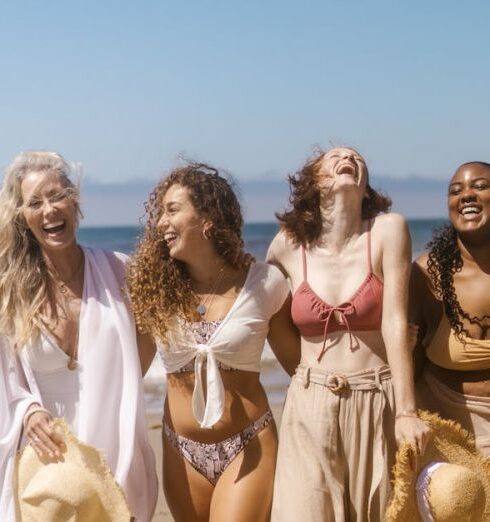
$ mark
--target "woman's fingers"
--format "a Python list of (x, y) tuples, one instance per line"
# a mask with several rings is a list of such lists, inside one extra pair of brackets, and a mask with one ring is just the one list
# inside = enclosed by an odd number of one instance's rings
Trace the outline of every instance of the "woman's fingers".
[(426, 449), (431, 436), (431, 432), (429, 428), (425, 425), (423, 429), (415, 435), (413, 444), (415, 447), (417, 457), (418, 456), (422, 456)]
[(34, 431), (37, 445), (41, 448), (43, 452), (47, 454), (52, 458), (54, 457), (58, 458), (62, 455), (58, 446), (54, 441), (52, 437), (53, 433), (51, 429), (48, 424), (48, 426), (35, 426)]
[(64, 447), (63, 442), (57, 439), (50, 425), (51, 419), (46, 413), (43, 412), (33, 413), (29, 420), (26, 429), (27, 438), (33, 447), (40, 456), (47, 455), (52, 458), (59, 458), (61, 455), (61, 451)]
[(425, 451), (431, 436), (431, 431), (430, 427), (417, 417), (413, 416), (408, 417), (404, 417), (397, 419), (396, 427), (397, 441), (399, 445), (404, 442), (408, 442), (412, 446), (415, 456), (421, 456)]

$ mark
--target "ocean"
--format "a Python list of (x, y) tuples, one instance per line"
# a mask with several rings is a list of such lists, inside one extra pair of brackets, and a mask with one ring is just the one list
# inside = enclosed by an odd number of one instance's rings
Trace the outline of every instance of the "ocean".
[[(79, 241), (84, 245), (118, 251), (128, 254), (132, 253), (142, 231), (140, 227), (81, 227), (79, 231)], [(269, 347), (266, 345), (262, 359), (262, 367), (261, 380), (271, 403), (278, 404), (283, 401), (289, 378), (277, 363)], [(245, 249), (253, 255), (258, 260), (263, 260), (270, 242), (279, 229), (276, 223), (251, 223), (244, 226)], [(157, 356), (154, 361), (144, 380), (146, 405), (149, 412), (158, 414), (162, 410), (165, 393), (165, 378), (163, 368), (159, 357)], [(445, 219), (422, 219), (408, 221), (412, 240), (413, 259), (424, 251), (427, 243), (430, 239), (434, 229), (444, 224)]]
[[(142, 228), (137, 227), (82, 227), (79, 231), (79, 240), (84, 245), (119, 251), (130, 254), (134, 249)], [(279, 229), (276, 223), (249, 223), (244, 226), (244, 237), (246, 250), (251, 253), (259, 260), (263, 260), (270, 242)], [(408, 221), (412, 239), (412, 247), (414, 257), (424, 251), (426, 243), (430, 238), (433, 230), (445, 223), (445, 219), (420, 219)]]

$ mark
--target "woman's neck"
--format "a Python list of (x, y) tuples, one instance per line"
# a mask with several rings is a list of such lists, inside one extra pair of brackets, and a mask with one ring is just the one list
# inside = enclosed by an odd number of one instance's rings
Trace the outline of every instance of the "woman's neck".
[(52, 273), (62, 281), (66, 281), (72, 279), (77, 272), (83, 262), (83, 252), (80, 246), (75, 241), (72, 245), (62, 250), (52, 250), (48, 251), (44, 250), (42, 253), (48, 267)]
[(219, 274), (222, 272), (226, 265), (225, 261), (220, 257), (216, 255), (199, 255), (199, 262), (188, 263), (187, 266), (188, 272), (194, 286), (199, 287), (206, 286), (215, 281)]
[(363, 231), (362, 208), (362, 200), (355, 198), (348, 194), (342, 193), (337, 193), (331, 201), (322, 206), (321, 211), (323, 227), (319, 241), (319, 245), (328, 245), (329, 249), (337, 250), (341, 250), (353, 239), (359, 236)]
[(462, 258), (465, 263), (478, 265), (482, 271), (490, 274), (490, 238), (482, 238), (482, 240), (475, 240), (475, 238), (466, 239), (460, 236), (458, 238), (458, 246), (460, 250)]

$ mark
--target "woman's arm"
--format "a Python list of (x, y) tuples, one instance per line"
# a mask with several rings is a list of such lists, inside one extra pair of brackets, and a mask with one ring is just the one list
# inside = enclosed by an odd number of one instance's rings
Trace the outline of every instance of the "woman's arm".
[[(0, 373), (2, 380), (0, 387), (0, 439), (5, 441), (9, 439), (8, 433), (21, 433), (23, 427), (26, 438), (39, 456), (48, 455), (53, 458), (59, 458), (64, 446), (56, 437), (51, 428), (52, 415), (43, 408), (38, 397), (30, 391), (18, 354), (0, 339)], [(4, 446), (0, 442), (0, 453), (4, 452)]]
[(274, 238), (271, 243), (268, 249), (266, 256), (266, 262), (275, 266), (280, 269), (283, 274), (286, 278), (290, 277), (283, 263), (283, 259), (285, 256), (287, 248), (287, 242), (283, 232), (279, 232)]
[(300, 334), (292, 322), (290, 310), (291, 310), (291, 296), (290, 293), (279, 311), (271, 318), (269, 326), (268, 340), (272, 350), (283, 368), (291, 377), (300, 361)]
[[(274, 353), (282, 366), (291, 377), (300, 361), (301, 353), (301, 338), (299, 332), (292, 322), (291, 313), (291, 295), (290, 293), (281, 308), (271, 319), (268, 340)], [(283, 259), (287, 257), (288, 245), (287, 238), (281, 230), (273, 239), (266, 255), (266, 262), (275, 266), (282, 272), (285, 277), (289, 279), (290, 275), (284, 266)]]
[(142, 334), (137, 331), (137, 340), (138, 352), (141, 366), (142, 376), (144, 376), (150, 367), (155, 355), (156, 351), (156, 345), (154, 341), (153, 337), (148, 334)]
[(405, 440), (411, 443), (419, 454), (424, 452), (430, 430), (418, 417), (416, 411), (412, 352), (409, 342), (409, 337), (407, 317), (408, 299), (408, 291), (410, 271), (411, 243), (407, 224), (400, 215), (392, 214), (383, 218), (383, 230), (382, 234), (383, 248), (383, 257), (382, 262), (384, 282), (382, 327), (382, 333), (392, 374), (396, 406), (395, 436), (399, 444)]
[(409, 287), (409, 314), (408, 312), (411, 333), (410, 338), (410, 346), (413, 351), (413, 358), (415, 373), (415, 381), (422, 373), (425, 362), (425, 351), (422, 342), (426, 335), (427, 331), (427, 326), (424, 317), (424, 306), (427, 296), (426, 277), (419, 263), (424, 261), (426, 257), (425, 255), (412, 263)]

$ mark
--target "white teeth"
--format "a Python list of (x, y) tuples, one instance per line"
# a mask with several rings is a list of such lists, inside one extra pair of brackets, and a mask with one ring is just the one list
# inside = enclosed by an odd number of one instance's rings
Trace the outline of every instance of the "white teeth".
[(177, 235), (173, 233), (167, 233), (165, 234), (164, 235), (164, 240), (167, 241), (171, 241), (175, 239), (176, 239)]
[(64, 221), (62, 220), (59, 221), (45, 225), (43, 227), (44, 230), (48, 230), (47, 231), (60, 226), (64, 225)]
[(477, 207), (473, 206), (469, 206), (464, 208), (460, 211), (462, 215), (465, 215), (473, 213), (479, 213), (480, 209)]

